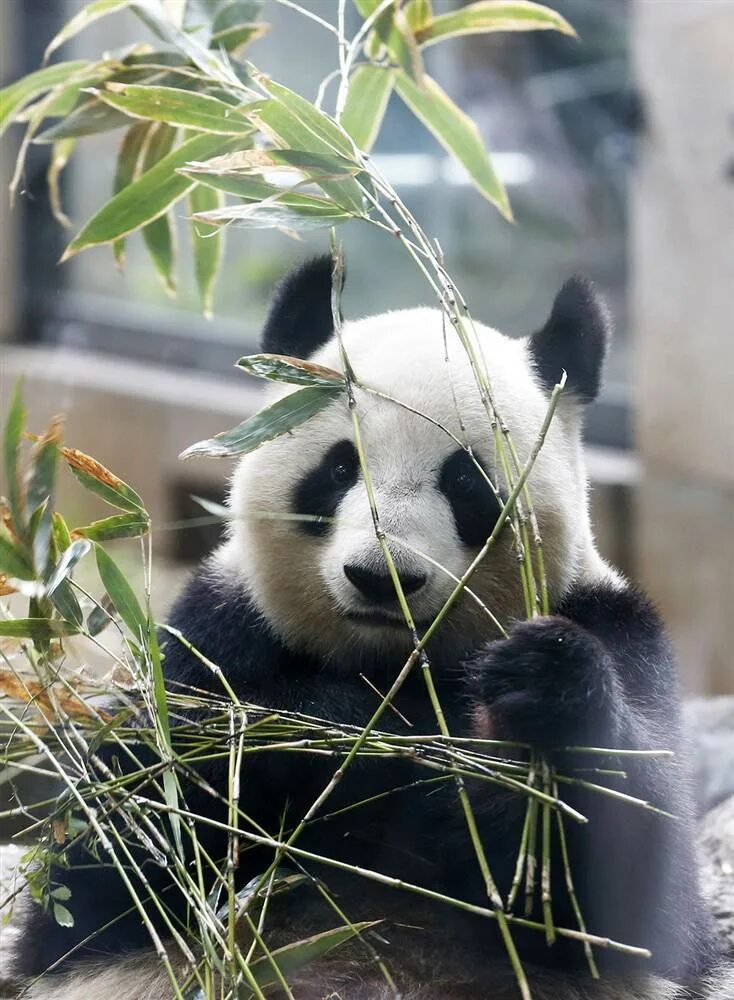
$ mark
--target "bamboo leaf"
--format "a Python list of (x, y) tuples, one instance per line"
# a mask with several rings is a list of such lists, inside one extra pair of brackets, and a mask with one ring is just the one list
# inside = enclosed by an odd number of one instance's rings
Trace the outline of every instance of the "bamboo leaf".
[[(229, 175), (245, 175), (269, 173), (278, 170), (297, 171), (305, 176), (308, 181), (319, 184), (324, 180), (338, 179), (364, 173), (363, 169), (352, 159), (330, 152), (326, 153), (306, 150), (271, 148), (273, 149), (249, 149), (213, 158), (203, 163), (188, 163), (185, 173), (194, 173), (198, 170)], [(361, 212), (361, 201), (358, 207)]]
[(351, 78), (346, 102), (341, 121), (343, 126), (354, 141), (358, 148), (366, 152), (370, 151), (378, 135), (394, 84), (394, 74), (392, 70), (368, 64), (358, 66)]
[(79, 633), (79, 628), (72, 623), (54, 619), (34, 618), (19, 618), (4, 621), (0, 621), (0, 636), (20, 638), (30, 638), (46, 640), (56, 637), (73, 635)]
[[(211, 173), (201, 168), (209, 164), (189, 164), (182, 172), (199, 182), (215, 189), (238, 197), (248, 202), (262, 203), (267, 200), (285, 207), (299, 214), (332, 220), (326, 224), (337, 224), (353, 217), (337, 207), (332, 201), (320, 196), (300, 194), (289, 189), (278, 187), (259, 178), (242, 175)], [(228, 220), (220, 221), (214, 224), (223, 224)]]
[(47, 175), (47, 183), (49, 194), (49, 199), (53, 216), (65, 228), (71, 228), (71, 222), (63, 210), (61, 200), (60, 177), (68, 162), (75, 147), (76, 139), (61, 139), (53, 144)]
[(36, 442), (33, 449), (31, 466), (26, 489), (26, 503), (29, 509), (34, 510), (44, 501), (49, 502), (54, 492), (55, 475), (61, 437), (62, 422), (60, 418), (54, 418), (48, 428)]
[(115, 610), (132, 634), (136, 640), (140, 641), (141, 629), (144, 634), (147, 629), (147, 619), (133, 591), (122, 572), (114, 561), (102, 547), (95, 545), (95, 553), (98, 571), (103, 584)]
[(34, 141), (37, 145), (65, 139), (82, 137), (116, 129), (130, 124), (130, 116), (97, 99), (92, 99), (83, 103), (60, 121), (37, 135)]
[(293, 384), (330, 387), (343, 387), (345, 383), (344, 376), (338, 371), (301, 359), (275, 354), (258, 354), (240, 358), (236, 365), (250, 374), (260, 378)]
[(512, 216), (508, 198), (503, 184), (495, 172), (476, 125), (449, 97), (433, 79), (425, 74), (423, 89), (417, 87), (404, 73), (397, 71), (396, 88), (400, 97), (410, 109), (425, 125), (450, 154), (456, 157), (466, 170), (473, 183), (490, 202), (495, 205), (506, 219), (511, 220)]
[[(113, 195), (117, 194), (131, 184), (138, 174), (141, 156), (149, 131), (155, 127), (154, 123), (140, 122), (128, 129), (123, 139), (117, 158), (113, 189)], [(125, 240), (122, 238), (113, 242), (113, 253), (118, 267), (122, 267), (124, 260), (124, 252)]]
[(264, 443), (292, 430), (339, 398), (345, 398), (343, 385), (331, 387), (310, 386), (297, 390), (272, 404), (231, 430), (218, 434), (214, 438), (196, 443), (185, 450), (179, 458), (185, 459), (200, 455), (216, 457), (228, 457), (249, 453)]
[(85, 628), (88, 634), (92, 636), (96, 636), (108, 626), (110, 622), (114, 608), (108, 595), (104, 595), (101, 599), (88, 615)]
[(211, 48), (222, 48), (230, 53), (234, 53), (264, 35), (269, 29), (270, 25), (259, 20), (261, 4), (258, 0), (230, 0), (219, 7), (213, 19), (209, 44)]
[(222, 47), (225, 51), (234, 54), (246, 46), (263, 37), (270, 29), (270, 23), (257, 21), (236, 24), (216, 32), (213, 36), (210, 43), (211, 47)]
[(21, 529), (22, 521), (21, 498), (18, 470), (20, 443), (25, 424), (26, 414), (22, 394), (23, 389), (22, 382), (18, 381), (14, 386), (3, 437), (3, 448), (4, 468), (10, 509), (17, 529)]
[(61, 63), (41, 69), (28, 75), (0, 90), (0, 136), (14, 119), (15, 115), (34, 98), (64, 82), (91, 64), (88, 60), (75, 60)]
[(48, 93), (30, 108), (28, 114), (28, 124), (17, 155), (13, 176), (10, 183), (11, 199), (13, 199), (23, 176), (28, 149), (45, 118), (51, 115), (65, 115), (75, 104), (82, 89), (99, 83), (121, 67), (118, 60), (106, 59), (95, 63), (83, 63), (81, 69), (67, 76)]
[[(142, 233), (144, 242), (157, 272), (161, 278), (168, 294), (174, 295), (176, 290), (175, 269), (175, 232), (170, 213), (165, 213), (142, 228)], [(177, 133), (176, 129), (164, 123), (160, 123), (150, 135), (145, 149), (142, 169), (143, 173), (151, 169), (167, 155), (171, 152)]]
[(350, 220), (353, 216), (329, 202), (313, 200), (312, 204), (296, 208), (288, 206), (283, 199), (276, 195), (271, 203), (254, 203), (238, 206), (226, 206), (220, 209), (198, 214), (194, 217), (197, 221), (213, 225), (233, 225), (239, 228), (266, 229), (274, 228), (287, 232), (308, 231), (341, 224)]
[(251, 73), (272, 99), (260, 107), (258, 117), (265, 122), (285, 147), (320, 152), (336, 152), (348, 158), (353, 158), (354, 148), (349, 136), (335, 121), (308, 101), (288, 88), (266, 78), (251, 66)]
[(28, 580), (34, 579), (35, 575), (33, 567), (23, 551), (12, 539), (4, 527), (0, 527), (0, 571), (7, 576)]
[(193, 181), (176, 171), (190, 161), (205, 158), (232, 147), (237, 141), (203, 133), (194, 136), (185, 141), (153, 167), (116, 195), (88, 222), (67, 248), (61, 260), (67, 259), (86, 247), (111, 242), (138, 229), (162, 215), (193, 186)]
[(68, 580), (61, 580), (50, 597), (52, 603), (63, 619), (81, 630), (84, 625), (84, 617), (78, 600)]
[(62, 581), (66, 579), (76, 565), (91, 549), (91, 542), (85, 539), (80, 539), (72, 542), (70, 546), (66, 548), (50, 575), (46, 583), (46, 593), (50, 597)]
[(289, 944), (271, 951), (269, 956), (265, 956), (251, 963), (250, 970), (259, 986), (263, 988), (276, 985), (279, 981), (272, 964), (274, 960), (285, 981), (301, 969), (362, 932), (380, 923), (380, 921), (362, 921), (349, 925), (342, 925)]
[(408, 0), (403, 9), (409, 25), (415, 35), (422, 29), (426, 27), (432, 22), (434, 15), (431, 0)]
[(479, 1), (435, 17), (415, 34), (421, 47), (434, 44), (447, 38), (470, 34), (504, 31), (552, 30), (575, 37), (576, 33), (568, 21), (555, 11), (545, 5), (527, 0), (515, 0), (511, 3), (500, 0), (479, 0)]
[(63, 552), (68, 548), (72, 541), (70, 532), (66, 523), (61, 514), (57, 512), (53, 512), (52, 517), (52, 530), (55, 545), (58, 552)]
[(52, 537), (52, 520), (50, 502), (50, 497), (46, 496), (33, 511), (28, 523), (28, 536), (30, 540), (35, 570), (39, 577), (47, 571)]
[(74, 919), (72, 914), (67, 908), (57, 901), (53, 901), (52, 907), (54, 918), (57, 924), (62, 927), (70, 928), (74, 926)]
[(139, 495), (123, 481), (95, 459), (77, 449), (61, 447), (61, 454), (78, 480), (89, 490), (114, 507), (128, 512), (145, 513), (143, 502)]
[[(354, 147), (349, 136), (338, 124), (299, 95), (285, 87), (260, 77), (261, 86), (272, 97), (250, 116), (273, 140), (279, 147), (323, 154), (337, 154), (354, 161)], [(325, 180), (319, 183), (325, 193), (339, 205), (358, 215), (364, 214), (363, 197), (358, 183), (351, 177), (339, 180)]]
[(160, 86), (146, 86), (109, 82), (101, 89), (91, 91), (103, 102), (133, 117), (163, 122), (172, 125), (219, 135), (248, 135), (254, 128), (244, 114), (230, 104), (215, 97), (180, 88)]
[(88, 525), (74, 529), (72, 533), (72, 537), (92, 540), (96, 542), (107, 541), (115, 539), (137, 537), (147, 534), (150, 529), (150, 520), (147, 515), (142, 512), (136, 512), (110, 516), (110, 517), (95, 521)]
[[(370, 33), (366, 46), (369, 56), (377, 58), (385, 51), (394, 63), (400, 67), (418, 86), (422, 86), (423, 68), (419, 48), (408, 18), (398, 0), (394, 0), (391, 4), (379, 14)], [(370, 17), (379, 6), (380, 0), (355, 0), (355, 4), (364, 18)]]
[[(213, 313), (213, 293), (222, 258), (224, 233), (220, 228), (205, 223), (197, 219), (191, 219), (191, 234), (193, 249), (195, 275), (205, 317), (211, 320)], [(192, 216), (221, 208), (223, 200), (220, 193), (214, 189), (198, 183), (192, 190), (189, 196), (189, 206)]]
[(88, 4), (66, 23), (53, 39), (47, 47), (44, 54), (44, 62), (47, 62), (51, 54), (62, 45), (96, 20), (129, 6), (132, 0), (97, 0)]

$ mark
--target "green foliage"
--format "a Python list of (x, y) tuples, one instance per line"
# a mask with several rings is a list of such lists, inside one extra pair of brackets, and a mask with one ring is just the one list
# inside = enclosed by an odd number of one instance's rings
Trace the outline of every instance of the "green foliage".
[[(259, 0), (94, 0), (78, 11), (47, 46), (46, 61), (91, 23), (127, 10), (156, 35), (158, 49), (145, 41), (96, 61), (79, 60), (46, 66), (0, 91), (0, 131), (15, 122), (26, 127), (13, 186), (17, 188), (29, 142), (55, 143), (49, 183), (55, 216), (67, 224), (58, 195), (59, 176), (71, 155), (85, 155), (75, 141), (104, 131), (125, 130), (113, 174), (112, 195), (69, 243), (64, 259), (90, 246), (111, 243), (118, 266), (124, 263), (124, 238), (141, 230), (151, 259), (167, 290), (175, 295), (177, 263), (175, 214), (182, 198), (188, 196), (195, 274), (204, 312), (212, 314), (214, 289), (222, 258), (221, 227), (275, 228), (290, 234), (354, 220), (381, 225), (380, 198), (364, 157), (378, 139), (383, 118), (393, 91), (463, 167), (480, 193), (508, 219), (512, 218), (507, 195), (476, 127), (423, 70), (422, 49), (470, 33), (551, 29), (572, 35), (568, 22), (546, 6), (528, 1), (482, 0), (446, 13), (435, 14), (430, 0), (353, 0), (365, 23), (356, 38), (343, 40), (345, 56), (333, 115), (267, 77), (243, 58), (246, 48), (267, 30)], [(272, 166), (289, 166), (299, 179), (278, 184), (271, 181)], [(336, 1), (319, 14), (337, 14)], [(220, 158), (234, 154), (227, 167)]]

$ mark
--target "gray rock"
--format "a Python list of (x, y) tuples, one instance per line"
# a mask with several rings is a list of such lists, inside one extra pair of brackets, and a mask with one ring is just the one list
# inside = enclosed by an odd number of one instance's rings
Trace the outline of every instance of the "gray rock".
[(700, 824), (699, 835), (699, 854), (702, 888), (710, 902), (718, 930), (726, 951), (734, 958), (734, 795), (710, 811)]
[(692, 699), (684, 705), (684, 721), (690, 741), (694, 765), (695, 789), (701, 815), (705, 815), (716, 805), (734, 794), (734, 696)]

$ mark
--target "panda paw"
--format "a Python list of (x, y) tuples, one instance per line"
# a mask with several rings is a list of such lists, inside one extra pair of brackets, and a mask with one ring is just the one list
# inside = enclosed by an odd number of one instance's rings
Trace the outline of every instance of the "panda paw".
[(622, 697), (610, 658), (604, 647), (592, 634), (568, 619), (556, 616), (548, 616), (515, 624), (506, 639), (491, 642), (471, 658), (468, 664), (470, 689), (475, 708), (474, 716), (484, 733), (494, 738), (525, 742), (547, 749), (590, 742), (602, 745), (615, 736), (616, 718)]

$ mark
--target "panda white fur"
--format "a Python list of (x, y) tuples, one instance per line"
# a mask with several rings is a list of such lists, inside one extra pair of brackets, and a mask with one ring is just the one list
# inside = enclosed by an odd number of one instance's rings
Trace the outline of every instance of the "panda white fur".
[[(546, 325), (530, 339), (512, 340), (483, 325), (476, 327), (497, 402), (524, 462), (546, 413), (550, 389), (565, 369), (568, 387), (529, 481), (542, 536), (554, 615), (525, 623), (513, 534), (508, 528), (470, 583), (477, 597), (511, 628), (502, 640), (481, 605), (465, 595), (427, 648), (452, 733), (531, 742), (569, 763), (557, 747), (576, 745), (677, 749), (681, 740), (675, 672), (660, 620), (648, 600), (605, 564), (596, 551), (589, 520), (581, 435), (584, 405), (597, 395), (609, 333), (607, 310), (590, 284), (575, 278), (560, 290)], [(239, 697), (259, 704), (362, 725), (376, 708), (377, 697), (363, 676), (385, 691), (411, 648), (375, 536), (345, 400), (339, 399), (301, 426), (241, 459), (233, 478), (231, 537), (194, 577), (172, 611), (170, 622), (224, 671)], [(412, 309), (344, 323), (344, 342), (357, 379), (383, 396), (356, 388), (356, 401), (380, 518), (419, 628), (435, 615), (495, 523), (500, 504), (452, 436), (465, 439), (492, 479), (501, 483), (484, 408), (463, 350), (436, 310)], [(603, 979), (591, 981), (578, 943), (560, 941), (551, 949), (537, 932), (515, 931), (536, 1000), (677, 1000), (734, 996), (718, 968), (709, 917), (699, 896), (686, 777), (681, 761), (627, 760), (624, 789), (677, 814), (676, 821), (571, 787), (565, 797), (589, 818), (587, 827), (568, 830), (578, 895), (590, 931), (651, 949), (649, 963), (597, 948)], [(352, 920), (385, 917), (381, 951), (400, 983), (403, 1000), (512, 1000), (518, 992), (494, 923), (343, 873), (317, 868)], [(418, 786), (304, 831), (299, 846), (486, 906), (486, 897), (453, 789), (444, 785), (429, 795)], [(119, 920), (23, 995), (61, 1000), (165, 1000), (171, 990), (138, 917)], [(266, 324), (262, 349), (341, 367), (332, 327), (330, 261), (324, 257), (300, 267), (280, 287)], [(37, 907), (28, 916), (16, 969), (27, 982), (130, 905), (115, 874), (71, 868), (58, 878), (71, 887), (76, 926), (62, 929)], [(333, 772), (333, 760), (273, 753), (254, 756), (243, 777), (242, 808), (275, 833), (284, 810), (299, 818)], [(510, 888), (525, 799), (484, 783), (468, 785), (492, 871), (503, 894)], [(306, 971), (293, 987), (297, 1000), (372, 1000), (393, 995), (357, 945)], [(355, 762), (329, 804), (332, 809), (424, 776), (411, 761)], [(304, 887), (280, 904), (271, 933), (285, 941), (335, 923), (318, 894)], [(165, 666), (170, 681), (218, 689), (210, 673), (179, 642), (167, 640)], [(417, 733), (437, 731), (422, 679), (417, 673), (400, 692), (395, 705)], [(268, 854), (244, 853), (238, 874), (243, 884), (266, 867)], [(560, 880), (554, 898), (558, 925), (576, 926)], [(191, 810), (212, 809), (211, 801), (193, 786), (185, 791)], [(386, 713), (379, 725), (406, 732), (398, 714)], [(155, 890), (165, 892), (165, 871), (148, 872)], [(202, 776), (220, 786), (226, 779), (214, 764)], [(211, 856), (224, 855), (223, 843), (212, 833)], [(273, 400), (293, 389), (279, 384), (268, 391)]]

